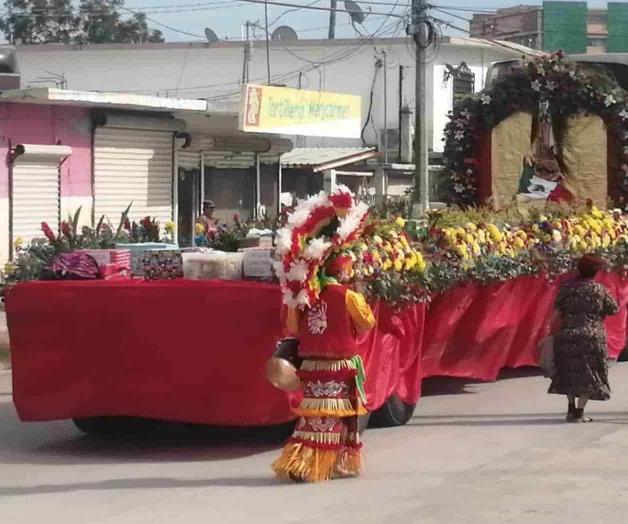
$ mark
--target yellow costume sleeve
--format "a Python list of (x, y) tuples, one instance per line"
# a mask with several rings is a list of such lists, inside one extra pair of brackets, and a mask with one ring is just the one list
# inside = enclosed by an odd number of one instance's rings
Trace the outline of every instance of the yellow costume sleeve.
[(349, 290), (346, 295), (346, 306), (349, 314), (359, 331), (367, 331), (375, 327), (376, 321), (371, 308), (362, 294)]

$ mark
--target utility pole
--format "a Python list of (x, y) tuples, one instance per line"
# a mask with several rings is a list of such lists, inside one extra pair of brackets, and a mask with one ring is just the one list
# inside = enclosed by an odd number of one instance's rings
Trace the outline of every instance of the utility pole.
[(242, 84), (244, 85), (249, 82), (249, 67), (251, 56), (250, 28), (252, 24), (247, 20), (245, 24), (246, 40), (244, 50), (244, 55), (242, 77)]
[(398, 162), (401, 163), (402, 151), (402, 116), (403, 94), (404, 67), (405, 66), (399, 64), (399, 75), (398, 110)]
[(385, 50), (382, 50), (383, 58), (383, 64), (384, 72), (383, 70), (384, 90), (384, 135), (383, 139), (384, 151), (384, 163), (388, 165), (388, 129), (387, 112), (388, 108), (387, 99), (387, 55)]
[(330, 40), (335, 38), (336, 15), (337, 4), (337, 0), (330, 0), (330, 11), (329, 26), (329, 30), (328, 37)]
[(426, 92), (427, 94), (426, 69), (426, 49), (429, 43), (427, 33), (427, 5), (426, 0), (412, 0), (412, 32), (415, 44), (416, 54), (415, 103), (415, 128), (414, 147), (415, 179), (415, 201), (423, 212), (429, 208), (429, 185), (428, 162)]

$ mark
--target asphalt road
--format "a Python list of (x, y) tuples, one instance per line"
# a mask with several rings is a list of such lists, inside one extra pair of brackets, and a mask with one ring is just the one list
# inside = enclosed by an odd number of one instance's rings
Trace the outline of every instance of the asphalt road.
[(628, 511), (628, 364), (617, 364), (610, 371), (615, 393), (611, 402), (591, 404), (589, 414), (595, 418), (594, 424), (566, 424), (563, 420), (563, 397), (545, 395), (547, 380), (537, 376), (518, 375), (490, 385), (447, 380), (431, 381), (411, 423), (403, 428), (368, 431), (366, 435), (367, 470), (361, 478), (310, 485), (297, 485), (275, 481), (268, 466), (278, 454), (280, 443), (263, 433), (236, 435), (237, 442), (228, 443), (209, 432), (175, 428), (149, 438), (108, 441), (82, 436), (70, 422), (19, 423), (10, 399), (10, 373), (0, 372), (0, 521), (12, 524), (59, 523), (67, 524), (230, 523), (280, 524), (461, 523), (503, 524), (507, 523), (562, 524), (626, 522)]

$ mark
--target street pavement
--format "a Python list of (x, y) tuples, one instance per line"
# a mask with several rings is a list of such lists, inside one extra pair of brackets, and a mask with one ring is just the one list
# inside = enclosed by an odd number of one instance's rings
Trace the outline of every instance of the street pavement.
[(481, 384), (442, 379), (426, 381), (427, 392), (408, 427), (366, 431), (367, 470), (361, 478), (310, 485), (283, 483), (272, 478), (270, 464), (277, 456), (280, 444), (257, 434), (229, 445), (211, 437), (211, 433), (193, 436), (190, 428), (144, 439), (102, 440), (83, 436), (68, 422), (19, 423), (10, 397), (10, 372), (0, 372), (0, 521), (12, 524), (59, 523), (67, 524), (232, 523), (281, 524), (359, 523), (538, 524), (622, 523), (628, 513), (628, 364), (616, 364), (610, 369), (614, 395), (610, 402), (590, 404), (589, 414), (596, 419), (592, 424), (566, 424), (563, 419), (564, 397), (546, 395), (547, 379), (528, 373), (513, 373), (497, 383)]

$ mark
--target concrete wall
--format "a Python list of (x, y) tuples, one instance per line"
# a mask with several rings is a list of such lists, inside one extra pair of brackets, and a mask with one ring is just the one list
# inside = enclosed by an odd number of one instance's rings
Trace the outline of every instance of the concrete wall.
[[(123, 91), (190, 98), (208, 98), (210, 102), (220, 103), (237, 101), (240, 95), (243, 60), (243, 44), (238, 42), (212, 44), (179, 44), (124, 46), (93, 45), (76, 48), (61, 46), (27, 46), (19, 49), (19, 59), (24, 87), (41, 77), (46, 69), (66, 76), (68, 88), (106, 91)], [(399, 65), (406, 68), (401, 102), (415, 108), (414, 79), (414, 54), (409, 39), (382, 39), (376, 40), (299, 41), (295, 42), (273, 41), (270, 48), (271, 73), (274, 83), (306, 89), (358, 94), (362, 97), (363, 123), (367, 117), (371, 87), (375, 70), (375, 58), (383, 49), (387, 54), (387, 124), (389, 128), (398, 129), (399, 85)], [(442, 85), (442, 68), (444, 64), (457, 66), (465, 61), (476, 74), (478, 88), (482, 87), (488, 66), (494, 61), (519, 57), (520, 53), (477, 40), (453, 38), (440, 44), (431, 54), (428, 75), (428, 123), (430, 143), (436, 151), (442, 150), (442, 128), (446, 114), (451, 106), (451, 85)], [(380, 68), (373, 90), (372, 122), (365, 131), (367, 145), (378, 145), (375, 129), (380, 132), (384, 125), (384, 71)], [(263, 42), (257, 41), (254, 46), (249, 77), (251, 82), (266, 83), (266, 56)], [(359, 145), (361, 140), (347, 140), (306, 138), (296, 142), (300, 146), (328, 146)]]
[(18, 144), (65, 145), (72, 147), (72, 154), (63, 164), (61, 170), (61, 206), (62, 218), (75, 211), (79, 206), (83, 206), (82, 215), (82, 223), (89, 223), (91, 219), (92, 198), (91, 193), (91, 126), (88, 111), (84, 109), (56, 106), (0, 103), (0, 265), (6, 261), (9, 251), (9, 183), (8, 154), (11, 148)]

